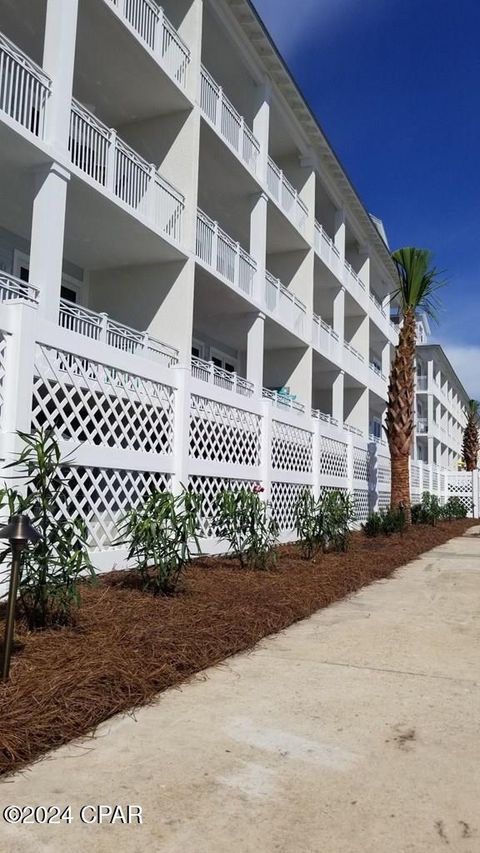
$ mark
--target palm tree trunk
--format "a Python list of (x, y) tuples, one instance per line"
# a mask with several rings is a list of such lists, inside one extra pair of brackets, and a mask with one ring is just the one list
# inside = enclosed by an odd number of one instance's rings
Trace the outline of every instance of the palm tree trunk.
[(414, 422), (415, 376), (414, 372), (416, 339), (416, 321), (414, 309), (409, 309), (405, 314), (403, 324), (400, 330), (399, 339), (391, 369), (386, 420), (386, 429), (391, 458), (391, 508), (403, 508), (407, 518), (407, 523), (411, 523), (409, 461), (413, 436)]

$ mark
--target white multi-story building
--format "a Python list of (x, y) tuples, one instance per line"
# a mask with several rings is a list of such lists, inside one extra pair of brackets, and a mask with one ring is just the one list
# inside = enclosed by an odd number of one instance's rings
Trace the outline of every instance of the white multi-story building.
[[(388, 502), (388, 459), (371, 469), (372, 447), (380, 445), (391, 353), (398, 337), (387, 304), (396, 274), (378, 223), (370, 217), (247, 0), (166, 0), (163, 9), (150, 0), (0, 0), (0, 368), (2, 459), (19, 447), (15, 431), (49, 424), (56, 431), (65, 452), (74, 452), (64, 512), (80, 512), (89, 524), (94, 551), (108, 551), (118, 516), (148, 488), (186, 483), (204, 494), (207, 511), (221, 485), (262, 480), (284, 531), (292, 528), (292, 506), (299, 487), (354, 489), (361, 518), (373, 504)], [(372, 485), (370, 470), (382, 473)]]
[(441, 346), (436, 344), (428, 344), (427, 339), (430, 330), (425, 317), (417, 325), (420, 342), (417, 346), (416, 369), (416, 432), (413, 453), (414, 460), (423, 461), (429, 465), (435, 464), (451, 470), (457, 470), (462, 457), (463, 434), (466, 423), (469, 397)]

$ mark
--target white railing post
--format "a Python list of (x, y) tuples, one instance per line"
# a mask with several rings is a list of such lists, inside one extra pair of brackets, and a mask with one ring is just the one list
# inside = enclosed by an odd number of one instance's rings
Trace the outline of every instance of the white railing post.
[(348, 433), (347, 438), (347, 489), (349, 493), (353, 495), (354, 489), (354, 472), (353, 449), (353, 434)]
[(221, 121), (223, 106), (223, 89), (220, 85), (218, 88), (218, 96), (216, 100), (215, 111), (215, 126), (221, 133), (221, 129), (222, 121)]
[(477, 469), (472, 472), (472, 492), (473, 514), (473, 518), (480, 518), (480, 471)]
[(176, 386), (175, 397), (175, 424), (173, 448), (174, 470), (172, 477), (172, 490), (174, 494), (179, 494), (183, 487), (188, 488), (190, 427), (190, 410), (191, 404), (190, 387), (191, 369), (185, 366), (177, 366), (170, 368), (175, 379)]
[(213, 361), (209, 361), (208, 366), (209, 364), (209, 380), (213, 386), (215, 383), (215, 366)]
[(157, 188), (156, 183), (156, 179), (157, 167), (151, 162), (146, 195), (145, 215), (152, 221), (155, 221), (156, 195)]
[(240, 281), (240, 246), (239, 242), (236, 242), (236, 246), (234, 262), (234, 283), (238, 288)]
[(313, 432), (312, 455), (313, 479), (313, 496), (316, 501), (320, 498), (321, 488), (320, 482), (321, 474), (321, 423), (318, 419), (313, 419)]
[(216, 270), (218, 270), (218, 222), (215, 221), (213, 224), (214, 228), (212, 235), (212, 251), (211, 266)]
[[(35, 340), (36, 306), (27, 304), (13, 304), (8, 307), (8, 316), (11, 334), (6, 335), (6, 351), (2, 414), (3, 456), (7, 464), (14, 460), (18, 452), (22, 449), (23, 443), (17, 434), (18, 429), (29, 434), (31, 430), (32, 406), (32, 392), (35, 356)], [(10, 485), (21, 489), (24, 484), (24, 479), (15, 480), (15, 472), (8, 475)]]
[(148, 353), (150, 337), (148, 332), (144, 330), (142, 338), (142, 351), (146, 354)]
[(264, 489), (263, 497), (266, 502), (271, 498), (272, 470), (271, 461), (272, 439), (272, 403), (267, 400), (263, 400), (262, 405), (261, 440), (261, 469), (262, 485)]
[(154, 43), (154, 51), (158, 56), (161, 60), (163, 57), (164, 27), (164, 10), (160, 5), (158, 8), (158, 15), (157, 22), (155, 30)]
[(109, 317), (107, 313), (103, 312), (100, 313), (101, 321), (99, 331), (99, 335), (98, 340), (104, 343), (108, 343), (108, 323)]
[(106, 178), (105, 183), (106, 187), (112, 194), (116, 195), (116, 146), (117, 134), (115, 129), (111, 128), (110, 131), (109, 141), (107, 154), (106, 171)]

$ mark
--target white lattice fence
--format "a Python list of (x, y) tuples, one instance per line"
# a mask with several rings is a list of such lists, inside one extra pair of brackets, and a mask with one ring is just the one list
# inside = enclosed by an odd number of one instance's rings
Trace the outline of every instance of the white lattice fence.
[(412, 503), (417, 503), (421, 501), (422, 493), (422, 485), (423, 475), (421, 470), (419, 464), (415, 462), (411, 462), (410, 469), (410, 490)]
[(223, 403), (193, 394), (191, 400), (189, 451), (191, 458), (236, 465), (260, 466), (261, 420), (258, 415)]
[(4, 385), (6, 365), (7, 337), (3, 331), (0, 331), (0, 432), (3, 428), (4, 398)]
[(252, 481), (230, 478), (194, 475), (189, 478), (189, 487), (191, 491), (200, 496), (202, 500), (201, 525), (201, 532), (203, 537), (210, 538), (215, 536), (215, 532), (212, 525), (215, 514), (215, 502), (218, 495), (225, 490), (238, 491), (242, 488), (251, 488), (255, 485)]
[(272, 430), (271, 465), (276, 471), (287, 471), (301, 473), (311, 473), (313, 461), (313, 434), (306, 430), (273, 419)]
[(105, 551), (119, 546), (119, 523), (129, 509), (141, 505), (152, 492), (166, 490), (171, 488), (170, 476), (161, 473), (140, 471), (118, 470), (102, 468), (70, 467), (63, 469), (64, 485), (56, 516), (58, 520), (69, 520), (73, 517), (81, 517), (87, 526), (88, 534), (88, 545), (91, 550)]
[(381, 509), (385, 509), (390, 506), (391, 496), (391, 471), (390, 458), (386, 456), (378, 454), (376, 462), (376, 485), (378, 508)]
[(277, 482), (273, 481), (271, 485), (271, 510), (273, 518), (277, 521), (281, 533), (290, 533), (295, 530), (295, 506), (302, 492), (305, 488), (309, 489), (310, 485), (285, 482)]
[(458, 497), (466, 509), (469, 515), (473, 514), (474, 506), (474, 475), (478, 483), (479, 473), (477, 472), (472, 473), (466, 472), (459, 472), (457, 473), (449, 473), (448, 478), (448, 497)]
[(169, 454), (173, 452), (174, 405), (174, 388), (110, 366), (44, 345), (40, 344), (36, 348), (32, 406), (32, 428), (51, 427), (59, 439), (93, 445), (154, 454)]
[(329, 485), (330, 481), (335, 480), (344, 481), (348, 476), (348, 447), (346, 443), (327, 436), (320, 435), (320, 477), (322, 485)]

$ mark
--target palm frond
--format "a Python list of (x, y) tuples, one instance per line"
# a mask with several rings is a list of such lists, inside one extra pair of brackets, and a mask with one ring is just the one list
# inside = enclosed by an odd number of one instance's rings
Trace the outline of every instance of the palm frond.
[(398, 277), (398, 287), (391, 296), (391, 301), (398, 301), (403, 316), (409, 311), (420, 311), (426, 314), (432, 320), (437, 321), (437, 314), (440, 303), (437, 293), (447, 282), (442, 278), (443, 272), (432, 265), (432, 255), (429, 250), (410, 247), (405, 247), (395, 251), (392, 256), (396, 266)]

